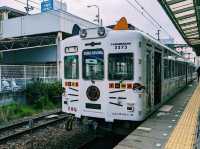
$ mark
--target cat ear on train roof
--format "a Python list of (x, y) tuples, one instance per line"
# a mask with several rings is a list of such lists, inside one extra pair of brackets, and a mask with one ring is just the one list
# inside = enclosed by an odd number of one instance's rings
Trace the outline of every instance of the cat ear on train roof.
[(129, 30), (128, 25), (127, 19), (124, 17), (122, 17), (117, 23), (114, 28), (114, 30)]

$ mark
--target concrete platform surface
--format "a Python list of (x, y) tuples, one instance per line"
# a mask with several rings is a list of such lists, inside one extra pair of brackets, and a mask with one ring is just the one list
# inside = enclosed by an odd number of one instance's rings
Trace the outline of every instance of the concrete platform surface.
[(173, 98), (163, 105), (165, 107), (161, 107), (161, 109), (156, 112), (146, 120), (136, 129), (131, 133), (114, 148), (115, 149), (163, 149), (169, 137), (181, 116), (196, 87), (196, 83), (193, 83), (187, 87)]

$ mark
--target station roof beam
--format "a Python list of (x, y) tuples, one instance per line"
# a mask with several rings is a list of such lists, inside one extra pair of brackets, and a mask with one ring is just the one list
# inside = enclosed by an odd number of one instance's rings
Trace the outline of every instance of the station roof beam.
[(197, 54), (198, 55), (200, 55), (200, 0), (158, 0), (158, 1), (161, 5), (173, 23), (186, 42), (191, 46), (192, 46)]

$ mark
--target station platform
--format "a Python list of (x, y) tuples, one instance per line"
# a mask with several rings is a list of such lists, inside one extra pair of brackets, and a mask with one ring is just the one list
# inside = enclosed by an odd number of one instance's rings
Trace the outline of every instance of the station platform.
[(200, 84), (198, 87), (196, 82), (187, 87), (173, 98), (166, 103), (156, 112), (146, 120), (136, 129), (117, 145), (114, 149), (160, 149), (158, 148), (165, 149), (190, 149), (195, 148), (197, 140), (196, 141), (199, 120), (200, 94)]

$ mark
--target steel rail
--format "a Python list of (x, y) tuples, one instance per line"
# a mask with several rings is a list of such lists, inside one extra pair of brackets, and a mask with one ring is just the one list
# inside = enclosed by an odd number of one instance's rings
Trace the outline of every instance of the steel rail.
[(35, 122), (39, 121), (39, 120), (44, 118), (45, 117), (49, 116), (50, 115), (63, 113), (60, 111), (62, 110), (58, 110), (58, 111), (51, 112), (46, 114), (41, 115), (37, 117), (31, 118), (24, 120), (23, 121), (8, 125), (4, 127), (1, 127), (0, 130), (0, 135), (1, 133), (1, 132), (6, 130), (11, 129), (18, 127), (22, 125), (24, 125), (28, 124), (30, 120), (33, 120)]
[[(67, 117), (68, 119), (68, 115), (62, 115), (62, 112), (60, 111), (56, 112), (54, 112), (43, 115), (35, 118), (23, 121), (23, 122), (16, 123), (12, 125), (7, 126), (2, 128), (0, 128), (0, 134), (5, 134), (5, 136), (0, 136), (0, 144), (1, 144), (5, 143), (11, 139), (17, 138), (18, 137), (24, 134), (30, 133), (35, 131), (35, 130), (43, 128), (49, 125), (51, 125), (58, 122), (65, 120)], [(49, 119), (44, 119), (48, 116), (52, 115), (54, 114), (58, 114), (58, 117), (51, 118)], [(30, 121), (30, 120), (33, 121), (33, 125), (32, 128), (27, 127), (27, 128), (23, 126), (28, 126)], [(37, 122), (43, 121), (41, 120), (46, 120), (40, 124)], [(25, 129), (17, 132), (16, 131), (16, 130), (20, 130), (21, 128)], [(9, 131), (14, 131), (10, 133)]]

